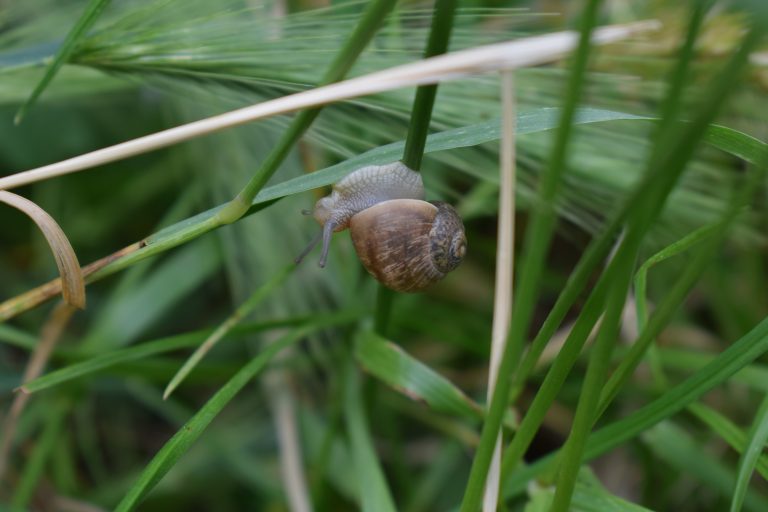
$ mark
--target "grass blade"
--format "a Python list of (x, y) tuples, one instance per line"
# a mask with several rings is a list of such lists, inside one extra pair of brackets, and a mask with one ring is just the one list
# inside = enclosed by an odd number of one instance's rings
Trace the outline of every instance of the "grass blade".
[[(54, 371), (24, 384), (19, 391), (30, 393), (41, 391), (113, 367), (173, 351), (197, 346), (210, 335), (211, 330), (201, 330), (160, 339), (90, 357), (85, 360)], [(354, 322), (362, 313), (352, 310), (344, 310), (331, 314), (325, 314), (246, 324), (234, 328), (229, 335), (236, 335), (240, 336), (273, 329), (279, 329), (301, 325), (317, 329)]]
[(516, 305), (512, 313), (511, 326), (500, 364), (487, 417), (482, 429), (480, 444), (475, 455), (460, 512), (475, 512), (479, 506), (489, 468), (500, 430), (502, 417), (510, 396), (512, 373), (517, 365), (539, 293), (539, 286), (546, 253), (552, 238), (556, 218), (555, 213), (550, 207), (557, 195), (566, 161), (566, 157), (574, 118), (581, 93), (592, 37), (591, 35), (596, 23), (599, 0), (591, 0), (587, 4), (582, 20), (579, 39), (567, 86), (564, 104), (550, 160), (542, 176), (536, 202), (523, 245), (522, 260), (518, 271), (519, 283), (515, 292)]
[[(720, 385), (748, 366), (768, 351), (768, 316), (760, 323), (716, 357), (707, 362), (700, 370), (666, 392), (663, 396), (644, 406), (627, 417), (611, 424), (593, 433), (590, 437), (585, 450), (584, 459), (591, 460), (630, 440), (693, 403), (706, 393)], [(559, 451), (540, 459), (535, 463), (517, 471), (511, 475), (504, 488), (507, 493), (522, 491), (529, 480), (549, 469)]]
[[(731, 468), (710, 454), (684, 429), (670, 421), (664, 421), (643, 434), (643, 440), (649, 445), (656, 456), (671, 465), (675, 470), (689, 474), (704, 484), (705, 488), (713, 490), (722, 496), (727, 496), (733, 487), (735, 476)], [(756, 492), (750, 492), (747, 501), (748, 509), (753, 512), (761, 512), (768, 509), (768, 500)]]
[(750, 479), (755, 468), (761, 458), (761, 455), (768, 441), (768, 394), (763, 399), (762, 403), (755, 416), (752, 426), (748, 435), (748, 443), (740, 459), (738, 467), (738, 471), (735, 488), (733, 492), (730, 510), (732, 512), (738, 512), (741, 508), (748, 490)]
[(12, 500), (12, 510), (25, 510), (32, 498), (35, 490), (43, 474), (46, 462), (54, 450), (59, 439), (59, 435), (63, 426), (66, 408), (63, 403), (55, 403), (49, 412), (42, 433), (36, 441), (14, 493)]
[(434, 411), (475, 420), (483, 418), (482, 408), (446, 379), (427, 366), (411, 356), (397, 345), (384, 339), (373, 332), (367, 331), (357, 337), (355, 347), (355, 358), (365, 370), (395, 389), (418, 401), (423, 401)]
[(84, 309), (86, 300), (84, 278), (75, 253), (66, 235), (53, 218), (44, 210), (35, 203), (19, 195), (6, 191), (0, 191), (0, 201), (19, 210), (33, 220), (44, 236), (50, 248), (60, 274), (62, 296), (66, 303), (80, 309)]
[(22, 393), (35, 393), (90, 374), (121, 364), (176, 350), (193, 346), (200, 343), (205, 337), (208, 332), (195, 332), (175, 336), (141, 344), (133, 347), (117, 350), (95, 356), (84, 361), (54, 371), (30, 381), (19, 388)]
[[(0, 178), (0, 189), (8, 189), (91, 168), (177, 144), (198, 137), (258, 120), (326, 104), (401, 88), (452, 80), (500, 69), (514, 69), (536, 65), (556, 60), (572, 49), (576, 40), (573, 32), (560, 32), (460, 51), (396, 67), (326, 86), (301, 92), (182, 125), (49, 165)], [(602, 27), (596, 32), (594, 43), (605, 44), (625, 39), (633, 35), (657, 28), (657, 22), (640, 22), (632, 24)], [(258, 179), (247, 187), (258, 191), (263, 183)]]
[(32, 93), (25, 103), (21, 106), (14, 119), (15, 124), (19, 124), (25, 115), (55, 76), (58, 71), (69, 58), (79, 41), (98, 18), (104, 8), (108, 5), (110, 0), (91, 0), (83, 13), (66, 37), (40, 81), (36, 86)]
[[(688, 410), (728, 444), (732, 448), (738, 453), (743, 455), (747, 446), (747, 435), (728, 418), (714, 409), (699, 402), (689, 405)], [(759, 456), (754, 467), (760, 474), (764, 478), (768, 479), (768, 456)]]
[(362, 512), (396, 512), (396, 507), (377, 456), (366, 419), (361, 393), (360, 375), (350, 359), (346, 364), (345, 375), (345, 389), (344, 412), (353, 464), (358, 478), (360, 505)]
[[(297, 115), (283, 135), (273, 151), (269, 154), (255, 174), (227, 207), (220, 212), (223, 222), (230, 223), (246, 213), (254, 198), (277, 170), (288, 154), (290, 150), (311, 125), (320, 113), (322, 106), (309, 110), (303, 110)], [(347, 74), (383, 23), (396, 3), (396, 0), (376, 0), (369, 3), (355, 28), (339, 52), (321, 81), (321, 85), (328, 85), (342, 80)]]
[(247, 300), (236, 309), (234, 313), (215, 329), (185, 362), (168, 384), (163, 394), (163, 398), (167, 399), (170, 395), (181, 383), (184, 379), (216, 344), (251, 313), (253, 309), (269, 296), (296, 268), (295, 263), (287, 266), (266, 283), (258, 288)]
[(176, 463), (213, 420), (244, 386), (258, 374), (271, 360), (275, 355), (288, 346), (301, 340), (311, 329), (295, 329), (267, 347), (236, 374), (169, 440), (146, 467), (139, 478), (129, 490), (116, 508), (116, 512), (127, 512), (134, 509)]

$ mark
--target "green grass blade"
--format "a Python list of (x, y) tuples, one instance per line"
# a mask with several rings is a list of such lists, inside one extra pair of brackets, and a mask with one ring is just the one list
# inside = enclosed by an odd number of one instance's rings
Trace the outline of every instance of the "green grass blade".
[[(743, 455), (747, 444), (747, 435), (740, 429), (729, 419), (714, 409), (700, 403), (695, 403), (688, 406), (688, 410), (719, 436), (732, 448), (738, 453)], [(763, 478), (768, 479), (768, 456), (759, 456), (754, 467), (760, 473)]]
[(449, 381), (427, 366), (406, 353), (403, 349), (372, 332), (363, 332), (356, 338), (355, 356), (359, 364), (367, 371), (393, 388), (402, 392), (411, 398), (425, 402), (433, 410), (439, 412), (476, 420), (482, 418), (483, 412), (479, 406)]
[[(413, 104), (408, 133), (403, 152), (402, 162), (409, 168), (415, 170), (420, 170), (433, 109), (434, 103), (438, 88), (437, 84), (418, 86)], [(433, 16), (429, 37), (424, 55), (425, 59), (445, 53), (448, 48), (457, 4), (457, 0), (437, 0), (434, 7)]]
[[(221, 211), (223, 222), (231, 222), (245, 213), (255, 197), (278, 169), (293, 146), (319, 115), (321, 107), (300, 112), (294, 119), (277, 144), (254, 175), (232, 202), (232, 212), (228, 209)], [(343, 79), (381, 26), (396, 3), (396, 0), (376, 0), (369, 3), (361, 18), (332, 63), (319, 85), (326, 85)]]
[(288, 346), (301, 340), (311, 329), (296, 329), (271, 344), (233, 376), (161, 449), (147, 466), (116, 508), (116, 512), (127, 512), (134, 509), (176, 463), (213, 420), (244, 386), (258, 374), (271, 360), (275, 355)]
[[(707, 453), (703, 446), (681, 427), (670, 421), (666, 421), (659, 424), (645, 432), (642, 437), (645, 442), (651, 446), (653, 452), (657, 457), (666, 462), (679, 472), (684, 472), (702, 483), (709, 490), (713, 490), (722, 496), (728, 496), (733, 487), (735, 476), (731, 468), (718, 459)], [(753, 512), (760, 512), (768, 510), (768, 499), (752, 491), (748, 496), (747, 501), (748, 509)]]
[[(79, 356), (86, 359), (37, 378), (25, 384), (19, 389), (23, 392), (31, 393), (40, 391), (119, 365), (123, 365), (157, 355), (177, 350), (199, 346), (211, 333), (210, 328), (147, 342), (131, 347), (93, 356), (87, 353)], [(245, 324), (235, 327), (228, 336), (241, 336), (272, 329), (279, 329), (287, 327), (304, 326), (316, 329), (355, 322), (362, 314), (359, 310), (344, 310), (331, 314), (324, 314)]]
[[(433, 108), (438, 88), (438, 84), (418, 86), (413, 103), (408, 131), (401, 161), (409, 168), (416, 171), (420, 171), (432, 115)], [(449, 45), (457, 4), (457, 0), (437, 0), (434, 5), (429, 36), (423, 58), (433, 57), (445, 53)], [(375, 317), (374, 324), (377, 332), (382, 335), (386, 335), (394, 295), (393, 291), (379, 284), (375, 309)]]
[(502, 355), (486, 420), (481, 431), (481, 439), (472, 464), (469, 479), (461, 505), (460, 512), (474, 512), (479, 508), (487, 475), (500, 430), (503, 414), (508, 402), (511, 389), (512, 373), (516, 367), (538, 298), (541, 274), (554, 231), (556, 215), (551, 207), (561, 184), (561, 177), (566, 165), (567, 153), (578, 103), (581, 96), (590, 48), (591, 33), (596, 24), (599, 0), (590, 0), (587, 4), (581, 19), (580, 37), (568, 78), (563, 108), (550, 159), (542, 176), (536, 201), (523, 244), (521, 263), (518, 269), (518, 284), (514, 295), (515, 301), (504, 351)]
[(69, 58), (79, 41), (98, 18), (101, 13), (108, 4), (110, 0), (91, 0), (83, 13), (66, 37), (40, 81), (36, 86), (32, 93), (18, 111), (14, 120), (15, 124), (19, 124), (27, 112), (53, 79), (58, 71)]
[[(184, 303), (192, 292), (198, 289), (214, 275), (222, 266), (223, 260), (220, 248), (213, 238), (199, 240), (181, 248), (153, 267), (129, 292), (113, 302), (94, 320), (93, 325), (81, 343), (82, 349), (95, 350), (103, 350), (111, 346), (124, 346), (136, 340), (148, 329), (163, 319), (172, 309)], [(152, 304), (152, 308), (147, 308), (147, 304)], [(195, 269), (195, 273), (188, 270)]]
[(66, 408), (63, 403), (56, 403), (47, 414), (42, 433), (35, 443), (31, 453), (22, 473), (20, 480), (16, 485), (12, 501), (12, 510), (26, 510), (28, 505), (41, 478), (46, 464), (56, 446), (63, 426)]
[[(728, 380), (768, 351), (768, 316), (748, 333), (706, 364), (693, 375), (669, 390), (662, 396), (627, 417), (597, 431), (590, 436), (584, 455), (585, 460), (591, 460), (632, 439), (661, 421), (673, 415), (693, 403), (706, 393)], [(529, 480), (549, 469), (558, 451), (539, 460), (535, 463), (510, 475), (504, 488), (507, 493), (521, 492)]]
[(38, 338), (28, 333), (5, 324), (0, 324), (0, 342), (6, 343), (12, 346), (25, 349), (30, 351), (34, 349), (38, 341)]
[(195, 346), (204, 340), (208, 332), (204, 331), (174, 336), (95, 356), (86, 360), (46, 374), (25, 384), (20, 388), (21, 392), (32, 393), (56, 386), (74, 379), (98, 372), (113, 366), (184, 348)]
[(345, 388), (344, 413), (352, 458), (358, 480), (360, 504), (362, 512), (393, 512), (397, 510), (378, 459), (367, 423), (361, 393), (361, 385), (359, 373), (350, 359), (346, 362), (345, 375)]
[[(697, 371), (711, 362), (717, 355), (706, 352), (663, 347), (659, 349), (659, 358), (665, 369), (681, 370), (687, 373)], [(738, 372), (734, 377), (734, 381), (747, 387), (764, 393), (768, 393), (768, 365), (752, 364)]]
[(247, 300), (236, 309), (234, 313), (215, 329), (184, 363), (168, 384), (163, 394), (163, 398), (167, 399), (171, 394), (215, 345), (250, 314), (259, 304), (274, 292), (296, 268), (296, 264), (290, 264), (276, 274), (268, 281), (257, 289)]
[[(768, 441), (768, 394), (763, 399), (761, 405), (756, 414), (751, 428), (747, 436), (749, 440), (745, 449), (739, 462), (735, 489), (733, 492), (730, 510), (732, 512), (736, 512), (740, 511), (749, 487), (749, 484), (752, 473), (763, 457), (761, 455)], [(764, 479), (768, 477), (763, 473)]]
[[(719, 78), (710, 88), (705, 106), (697, 111), (694, 121), (687, 123), (671, 136), (659, 141), (649, 161), (647, 179), (638, 191), (647, 186), (643, 207), (637, 208), (629, 212), (632, 229), (629, 233), (634, 238), (629, 253), (635, 253), (640, 241), (638, 237), (642, 236), (659, 213), (661, 206), (671, 191), (692, 155), (697, 142), (706, 132), (707, 127), (730, 90), (729, 84), (733, 77), (738, 75), (751, 49), (760, 36), (753, 31), (748, 34), (739, 50), (721, 72)], [(508, 471), (512, 469), (524, 452), (549, 405), (579, 353), (576, 348), (570, 349), (568, 345), (572, 338), (577, 341), (576, 347), (580, 348), (589, 329), (584, 328), (577, 339), (573, 332), (558, 356), (534, 402), (523, 421), (505, 456), (503, 467)], [(604, 274), (590, 298), (604, 292), (605, 283), (611, 283), (616, 276), (607, 277), (611, 269), (627, 263), (617, 259), (609, 265), (609, 271)], [(573, 452), (583, 450), (586, 433), (587, 412), (579, 419), (585, 422), (578, 431), (579, 440), (570, 445)], [(571, 481), (577, 469), (573, 453), (568, 459), (569, 477)], [(600, 364), (604, 364), (609, 353), (601, 353)], [(593, 378), (589, 384), (602, 386), (598, 378)], [(579, 319), (578, 325), (587, 310), (586, 306)], [(563, 508), (565, 498), (557, 504)], [(597, 320), (593, 312), (589, 312), (592, 319)], [(624, 300), (616, 294), (615, 300)], [(585, 407), (592, 406), (591, 402), (586, 402)], [(612, 340), (607, 335), (604, 340)]]

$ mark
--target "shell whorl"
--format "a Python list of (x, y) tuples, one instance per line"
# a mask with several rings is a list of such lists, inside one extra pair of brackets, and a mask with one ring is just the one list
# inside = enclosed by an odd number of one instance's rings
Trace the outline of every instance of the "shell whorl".
[(431, 203), (438, 208), (429, 236), (431, 256), (435, 265), (442, 273), (447, 273), (455, 269), (462, 261), (466, 253), (466, 240), (463, 222), (454, 207), (447, 203), (435, 201)]
[(460, 263), (466, 249), (466, 244), (463, 225), (454, 209), (445, 203), (431, 203), (419, 200), (402, 199), (382, 202), (355, 215), (350, 224), (353, 244), (363, 265), (375, 278), (390, 288), (402, 292), (417, 292), (440, 280)]

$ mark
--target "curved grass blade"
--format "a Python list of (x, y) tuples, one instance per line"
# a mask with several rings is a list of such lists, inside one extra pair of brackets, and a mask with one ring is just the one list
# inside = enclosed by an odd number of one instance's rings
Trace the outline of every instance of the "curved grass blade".
[(83, 13), (66, 37), (40, 81), (36, 86), (31, 95), (20, 108), (14, 119), (14, 124), (19, 124), (24, 116), (52, 80), (62, 66), (69, 58), (79, 41), (98, 18), (104, 8), (108, 5), (110, 0), (91, 0)]
[(163, 399), (167, 399), (170, 395), (181, 383), (184, 379), (217, 343), (242, 321), (288, 277), (296, 268), (296, 264), (290, 264), (261, 286), (222, 323), (204, 341), (185, 362), (168, 384), (163, 394)]
[(65, 302), (82, 310), (85, 306), (85, 286), (83, 276), (75, 253), (68, 239), (61, 228), (49, 214), (35, 203), (19, 195), (6, 191), (0, 191), (0, 202), (5, 203), (21, 211), (35, 222), (44, 236), (52, 252), (61, 277), (61, 291)]
[(346, 362), (345, 381), (344, 415), (350, 441), (349, 446), (358, 481), (361, 512), (396, 512), (396, 507), (377, 456), (365, 415), (361, 393), (361, 385), (359, 373), (350, 359)]
[(752, 473), (760, 461), (762, 453), (768, 441), (768, 394), (763, 399), (762, 403), (755, 416), (753, 424), (748, 435), (748, 443), (739, 462), (738, 471), (735, 489), (733, 493), (730, 512), (738, 512), (741, 508), (748, 490), (750, 480)]
[(267, 347), (239, 371), (170, 439), (150, 462), (116, 508), (116, 512), (127, 512), (134, 509), (176, 463), (213, 420), (244, 386), (258, 374), (271, 360), (281, 350), (301, 339), (309, 333), (312, 329), (301, 328), (292, 331)]

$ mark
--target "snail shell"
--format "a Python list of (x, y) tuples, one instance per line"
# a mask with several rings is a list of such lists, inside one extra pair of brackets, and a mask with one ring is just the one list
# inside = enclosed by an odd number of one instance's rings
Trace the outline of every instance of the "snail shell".
[(460, 263), (466, 251), (466, 241), (462, 222), (454, 208), (444, 202), (424, 202), (424, 188), (420, 174), (410, 169), (400, 161), (388, 165), (363, 167), (351, 173), (334, 185), (331, 194), (318, 201), (312, 214), (323, 227), (322, 232), (297, 259), (298, 263), (320, 240), (324, 243), (319, 266), (325, 266), (332, 234), (350, 227), (354, 246), (364, 266), (378, 280), (395, 291), (410, 292), (419, 291), (442, 278)]
[(351, 237), (357, 253), (366, 270), (385, 286), (400, 292), (417, 292), (440, 280), (460, 264), (466, 252), (466, 242), (463, 224), (455, 209), (446, 203), (407, 199), (397, 199), (381, 202), (353, 216), (350, 223)]

